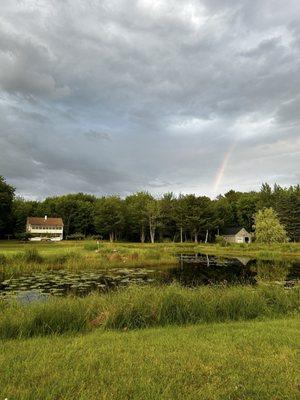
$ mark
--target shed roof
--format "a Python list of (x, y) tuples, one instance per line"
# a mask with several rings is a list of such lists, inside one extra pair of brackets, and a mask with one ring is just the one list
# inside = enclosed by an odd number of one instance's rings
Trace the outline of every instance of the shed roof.
[(28, 217), (27, 220), (27, 224), (43, 226), (59, 226), (63, 227), (63, 222), (62, 218), (49, 218), (45, 219), (44, 217)]
[(246, 229), (242, 227), (229, 227), (231, 228), (226, 228), (224, 232), (225, 235), (235, 235), (241, 231), (243, 229), (247, 230)]

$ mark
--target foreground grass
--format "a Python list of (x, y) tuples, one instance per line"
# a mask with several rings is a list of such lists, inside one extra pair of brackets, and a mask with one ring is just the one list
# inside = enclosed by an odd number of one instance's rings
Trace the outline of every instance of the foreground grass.
[(240, 399), (275, 400), (295, 400), (299, 398), (299, 321), (295, 319), (280, 319), (269, 321), (259, 321), (196, 325), (184, 327), (169, 327), (127, 332), (107, 332), (99, 330), (84, 335), (40, 337), (35, 339), (3, 341), (0, 345), (0, 392), (3, 398), (18, 400), (40, 399), (121, 400), (125, 399), (142, 400), (192, 400), (196, 399), (215, 400)]
[(158, 326), (204, 323), (271, 318), (289, 315), (297, 315), (300, 310), (300, 288), (296, 287), (289, 290), (277, 286), (243, 287), (200, 287), (193, 289), (189, 289), (174, 285), (162, 287), (145, 287), (135, 286), (109, 294), (96, 294), (83, 298), (52, 298), (45, 302), (36, 302), (29, 304), (11, 303), (3, 300), (0, 304), (0, 338), (4, 339), (79, 332), (86, 332), (97, 328), (125, 330), (146, 328)]
[(249, 245), (243, 244), (223, 247), (217, 244), (173, 243), (142, 244), (138, 243), (112, 243), (104, 242), (97, 245), (95, 241), (65, 241), (57, 243), (19, 243), (15, 241), (1, 241), (0, 246), (0, 274), (4, 277), (27, 273), (56, 269), (65, 269), (75, 271), (91, 269), (98, 269), (117, 267), (130, 267), (143, 266), (148, 267), (177, 265), (176, 254), (190, 252), (199, 252), (221, 256), (240, 256), (255, 257), (262, 260), (273, 260), (300, 259), (300, 243), (292, 243), (266, 246), (254, 243)]

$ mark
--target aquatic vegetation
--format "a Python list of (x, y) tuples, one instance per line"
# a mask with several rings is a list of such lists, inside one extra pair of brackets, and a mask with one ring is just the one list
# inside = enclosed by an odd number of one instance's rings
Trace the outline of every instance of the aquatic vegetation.
[(154, 271), (149, 269), (141, 268), (128, 269), (124, 268), (116, 268), (112, 269), (89, 271), (80, 271), (76, 272), (61, 269), (43, 272), (37, 272), (33, 274), (16, 277), (11, 277), (0, 282), (0, 297), (7, 298), (18, 298), (26, 293), (29, 298), (33, 291), (43, 294), (60, 295), (72, 295), (83, 296), (95, 291), (106, 291), (130, 284), (144, 284), (152, 282), (151, 276)]

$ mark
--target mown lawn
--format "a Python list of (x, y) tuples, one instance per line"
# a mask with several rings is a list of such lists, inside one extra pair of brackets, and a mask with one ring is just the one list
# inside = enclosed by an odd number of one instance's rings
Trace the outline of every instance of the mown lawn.
[(164, 399), (220, 399), (294, 400), (299, 399), (299, 362), (300, 326), (299, 319), (289, 318), (275, 320), (194, 325), (185, 327), (170, 327), (132, 331), (110, 331), (96, 330), (87, 334), (78, 334), (70, 336), (52, 336), (18, 340), (5, 340), (0, 343), (0, 393), (2, 399), (87, 399), (139, 399), (143, 400)]

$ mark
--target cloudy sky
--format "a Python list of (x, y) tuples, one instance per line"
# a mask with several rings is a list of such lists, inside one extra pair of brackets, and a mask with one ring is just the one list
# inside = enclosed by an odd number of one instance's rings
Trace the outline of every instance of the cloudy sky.
[(287, 185), (300, 183), (300, 0), (137, 0), (1, 0), (0, 27), (0, 174), (16, 187), (18, 193), (28, 198), (42, 198), (49, 195), (82, 191), (96, 194), (119, 193), (123, 195), (139, 190), (148, 190), (155, 194), (168, 191), (198, 193), (214, 196), (231, 188), (238, 190), (258, 189), (263, 181)]

